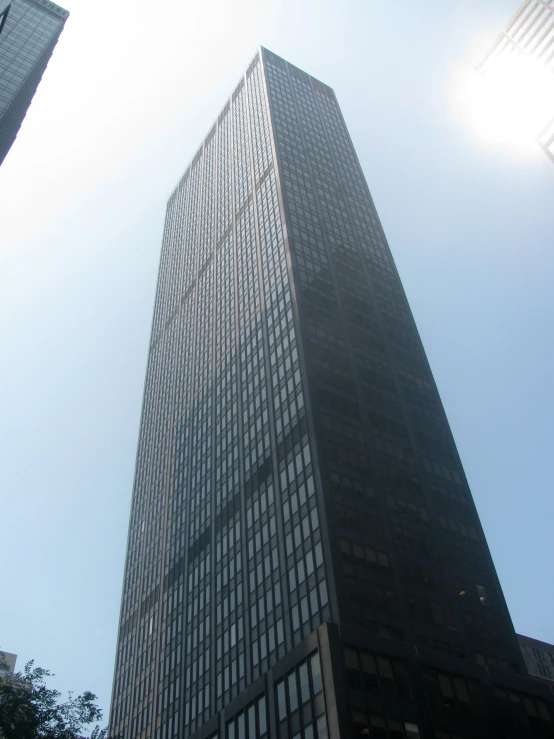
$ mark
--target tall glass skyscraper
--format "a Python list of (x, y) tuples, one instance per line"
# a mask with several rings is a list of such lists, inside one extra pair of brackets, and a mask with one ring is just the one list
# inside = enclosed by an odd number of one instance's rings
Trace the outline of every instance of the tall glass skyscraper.
[(333, 90), (271, 53), (261, 48), (169, 199), (150, 343), (127, 552), (110, 726), (128, 739), (213, 739), (361, 737), (461, 739), (554, 736), (547, 687), (530, 682), (454, 442), (393, 260)]
[(5, 158), (15, 139), (69, 14), (66, 10), (47, 0), (13, 0), (7, 2), (0, 0), (0, 165)]

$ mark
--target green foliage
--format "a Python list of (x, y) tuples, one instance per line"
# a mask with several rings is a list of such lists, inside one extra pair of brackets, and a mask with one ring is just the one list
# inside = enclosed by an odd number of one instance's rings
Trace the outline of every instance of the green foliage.
[[(101, 729), (97, 724), (90, 733), (83, 728), (102, 720), (102, 712), (96, 704), (97, 697), (88, 690), (75, 698), (70, 692), (67, 701), (60, 702), (61, 692), (47, 687), (45, 679), (52, 676), (48, 670), (38, 667), (31, 661), (25, 665), (23, 673), (8, 674), (0, 679), (0, 738), (8, 739), (107, 739), (107, 729)], [(3, 661), (3, 656), (0, 652), (0, 665)]]

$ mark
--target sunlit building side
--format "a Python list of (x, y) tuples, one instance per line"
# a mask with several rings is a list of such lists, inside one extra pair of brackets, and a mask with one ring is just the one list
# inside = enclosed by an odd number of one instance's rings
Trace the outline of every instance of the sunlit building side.
[[(494, 77), (499, 87), (504, 87), (507, 95), (512, 98), (513, 112), (517, 111), (519, 106), (523, 106), (529, 120), (530, 134), (534, 136), (542, 149), (554, 162), (554, 0), (525, 0), (508, 24), (500, 33), (491, 48), (477, 68), (482, 75)], [(507, 115), (511, 114), (507, 107)]]

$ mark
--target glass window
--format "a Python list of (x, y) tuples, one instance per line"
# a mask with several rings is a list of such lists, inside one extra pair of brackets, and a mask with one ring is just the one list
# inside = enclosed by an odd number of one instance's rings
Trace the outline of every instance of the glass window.
[(523, 697), (523, 703), (525, 707), (526, 711), (529, 716), (536, 717), (537, 713), (534, 702), (529, 698), (527, 697)]
[(439, 673), (438, 677), (439, 681), (439, 685), (442, 695), (450, 702), (454, 698), (454, 694), (452, 684), (449, 677), (446, 675)]
[(369, 727), (367, 717), (364, 712), (353, 710), (351, 716), (352, 725), (353, 731), (353, 736), (358, 737), (369, 736)]
[(303, 704), (309, 701), (310, 696), (309, 685), (308, 670), (308, 666), (306, 662), (303, 662), (299, 668), (299, 679), (301, 702)]
[(405, 664), (398, 662), (393, 662), (394, 677), (398, 694), (401, 699), (412, 700), (412, 694), (408, 670)]
[(389, 735), (390, 739), (405, 739), (404, 731), (401, 722), (393, 719), (388, 719), (388, 723)]
[(280, 680), (277, 685), (277, 697), (278, 713), (279, 721), (282, 721), (286, 718), (287, 714), (285, 686), (284, 680)]
[(470, 703), (469, 693), (465, 682), (462, 678), (454, 677), (454, 686), (457, 699), (462, 703)]
[(394, 684), (391, 662), (387, 659), (379, 657), (378, 660), (378, 667), (382, 692), (388, 695), (395, 695)]
[(367, 691), (374, 693), (378, 692), (379, 688), (378, 682), (376, 665), (374, 657), (370, 654), (362, 651), (362, 665), (364, 686)]
[(347, 680), (349, 688), (357, 688), (361, 686), (361, 679), (357, 651), (353, 649), (344, 649), (344, 657), (347, 675)]
[(289, 674), (287, 680), (288, 684), (289, 704), (291, 713), (298, 709), (298, 702), (297, 685), (296, 672), (294, 671)]
[(259, 731), (261, 736), (267, 733), (267, 729), (266, 702), (265, 696), (262, 696), (258, 702), (258, 711)]
[(328, 733), (326, 719), (324, 714), (317, 718), (317, 735), (318, 739), (328, 739)]
[(306, 568), (307, 574), (308, 576), (312, 574), (314, 570), (314, 567), (313, 554), (311, 550), (307, 552), (306, 557)]
[(326, 583), (327, 582), (323, 581), (319, 583), (319, 590), (321, 606), (325, 606), (328, 602), (328, 595)]
[(301, 610), (302, 622), (305, 623), (309, 620), (309, 616), (308, 601), (307, 597), (303, 597), (301, 600), (300, 604), (301, 606)]
[(387, 739), (387, 736), (385, 720), (382, 716), (371, 715), (371, 725), (370, 736), (374, 739)]
[(236, 734), (237, 739), (246, 739), (245, 720), (245, 714), (241, 713), (238, 717), (237, 722), (237, 736)]
[(256, 707), (253, 703), (248, 710), (248, 735), (249, 739), (257, 739), (258, 733), (257, 734), (256, 717)]
[(480, 601), (483, 606), (487, 604), (487, 595), (486, 591), (484, 587), (480, 585), (476, 585), (477, 593)]
[(322, 682), (321, 667), (319, 658), (319, 654), (316, 652), (310, 657), (310, 667), (312, 679), (312, 690), (314, 696), (318, 694), (323, 690)]
[(318, 567), (323, 564), (323, 558), (321, 544), (322, 543), (318, 542), (315, 547), (314, 549), (316, 564), (317, 568)]

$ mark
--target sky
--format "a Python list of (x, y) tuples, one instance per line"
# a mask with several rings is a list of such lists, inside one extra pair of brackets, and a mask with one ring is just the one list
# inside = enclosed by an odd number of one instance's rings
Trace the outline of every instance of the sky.
[(71, 14), (18, 137), (0, 170), (0, 502), (2, 529), (0, 648), (18, 654), (20, 668), (29, 658), (56, 673), (55, 684), (62, 691), (92, 690), (108, 713), (141, 402), (166, 200), (261, 43), (335, 89), (384, 227), (441, 394), (517, 631), (554, 643), (552, 446), (554, 441), (552, 368), (554, 364), (552, 277), (554, 266), (554, 164), (537, 148), (494, 143), (477, 135), (464, 93), (464, 81), (516, 9), (519, 0), (431, 0), (416, 4), (409, 0), (215, 0), (211, 2), (120, 0), (116, 3), (65, 0)]

